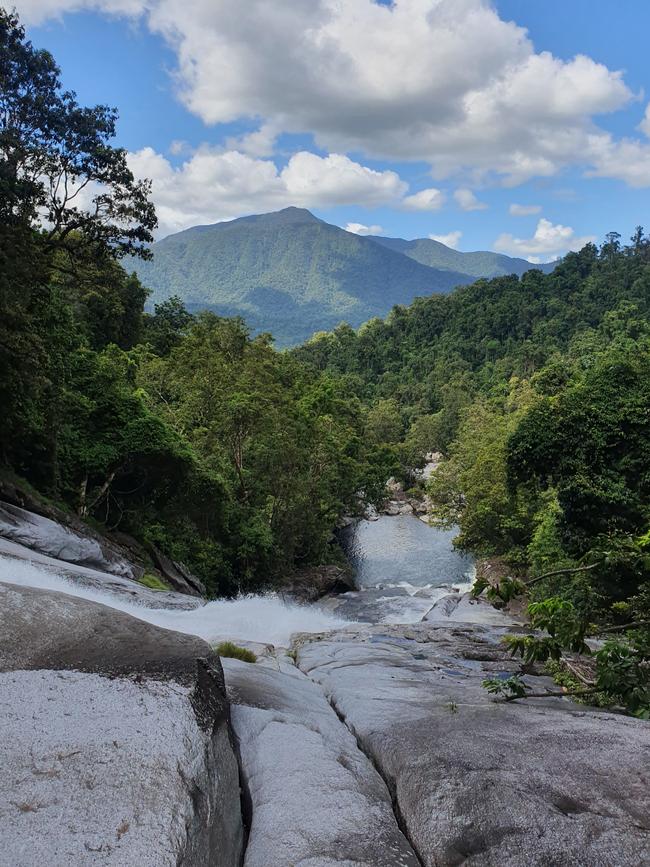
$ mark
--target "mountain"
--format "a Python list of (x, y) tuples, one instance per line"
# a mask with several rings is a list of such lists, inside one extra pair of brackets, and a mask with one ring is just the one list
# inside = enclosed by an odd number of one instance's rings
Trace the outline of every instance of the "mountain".
[[(374, 237), (361, 237), (318, 219), (307, 210), (291, 207), (278, 212), (249, 216), (208, 226), (198, 226), (167, 237), (153, 245), (153, 260), (130, 263), (144, 284), (151, 290), (153, 304), (177, 294), (190, 310), (209, 309), (224, 316), (243, 316), (254, 331), (271, 331), (279, 346), (293, 345), (309, 338), (316, 331), (329, 330), (344, 320), (355, 327), (374, 317), (385, 316), (395, 304), (409, 304), (416, 296), (450, 292), (456, 285), (471, 283), (479, 276), (494, 274), (492, 261), (482, 269), (474, 261), (459, 269), (449, 263), (453, 260), (464, 264), (464, 256), (486, 256), (505, 261), (509, 258), (492, 254), (460, 254), (440, 244), (440, 265), (425, 260), (426, 245), (437, 242), (414, 242)], [(507, 272), (520, 273), (518, 265)]]
[(424, 238), (409, 240), (379, 236), (367, 236), (372, 240), (383, 246), (403, 254), (425, 265), (438, 269), (454, 270), (477, 278), (484, 277), (489, 278), (514, 274), (520, 275), (534, 268), (549, 274), (555, 267), (556, 263), (534, 265), (524, 259), (511, 257), (489, 251), (460, 252), (432, 239)]

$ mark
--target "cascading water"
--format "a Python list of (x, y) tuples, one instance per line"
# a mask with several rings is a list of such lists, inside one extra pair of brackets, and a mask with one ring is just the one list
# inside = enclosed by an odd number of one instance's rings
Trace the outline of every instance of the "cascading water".
[(275, 595), (241, 597), (237, 599), (213, 601), (191, 610), (149, 608), (128, 600), (118, 595), (85, 587), (37, 563), (10, 557), (0, 557), (0, 581), (31, 587), (61, 592), (106, 605), (163, 628), (198, 636), (211, 643), (226, 639), (273, 644), (279, 646), (289, 646), (291, 634), (299, 632), (321, 632), (347, 626), (351, 623), (316, 607), (285, 602)]
[[(356, 622), (396, 624), (419, 622), (438, 599), (455, 589), (467, 589), (473, 570), (472, 560), (454, 549), (452, 543), (454, 532), (429, 527), (413, 516), (382, 517), (376, 522), (362, 521), (349, 531), (343, 542), (357, 575), (360, 590), (310, 605), (287, 602), (274, 594), (244, 596), (231, 600), (216, 600), (189, 610), (165, 607), (150, 591), (142, 591), (142, 600), (117, 592), (86, 586), (79, 576), (71, 577), (69, 565), (50, 560), (46, 563), (29, 560), (29, 549), (22, 549), (25, 557), (0, 555), (0, 581), (61, 592), (106, 605), (163, 628), (198, 636), (212, 643), (224, 640), (245, 641), (286, 647), (290, 645), (291, 635), (299, 632), (314, 633), (344, 628)], [(100, 580), (115, 585), (115, 577), (96, 573)]]

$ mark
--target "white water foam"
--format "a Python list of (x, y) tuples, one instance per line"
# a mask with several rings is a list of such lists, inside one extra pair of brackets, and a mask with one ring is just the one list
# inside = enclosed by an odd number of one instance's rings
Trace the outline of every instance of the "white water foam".
[(255, 642), (287, 647), (292, 634), (299, 632), (318, 633), (349, 626), (351, 621), (343, 620), (313, 606), (284, 602), (275, 595), (247, 596), (232, 600), (217, 600), (193, 610), (153, 609), (138, 605), (117, 595), (84, 587), (34, 562), (0, 556), (0, 580), (23, 586), (56, 591), (102, 604), (129, 614), (143, 621), (168, 629), (198, 636), (211, 643), (227, 639)]

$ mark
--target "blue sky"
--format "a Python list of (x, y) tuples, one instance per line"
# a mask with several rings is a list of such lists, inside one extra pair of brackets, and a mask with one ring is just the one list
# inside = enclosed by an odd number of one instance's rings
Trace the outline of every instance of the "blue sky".
[(371, 0), (347, 0), (342, 13), (332, 0), (248, 0), (26, 0), (17, 3), (34, 44), (50, 49), (62, 68), (64, 84), (76, 90), (81, 102), (116, 104), (120, 112), (118, 143), (131, 151), (133, 171), (153, 178), (162, 235), (184, 227), (297, 204), (333, 223), (403, 237), (440, 236), (464, 250), (494, 249), (544, 262), (614, 228), (627, 237), (638, 223), (650, 225), (650, 111), (643, 127), (650, 91), (646, 44), (650, 25), (650, 4), (643, 0), (627, 0), (615, 8), (601, 0), (398, 0), (389, 8), (380, 8)]

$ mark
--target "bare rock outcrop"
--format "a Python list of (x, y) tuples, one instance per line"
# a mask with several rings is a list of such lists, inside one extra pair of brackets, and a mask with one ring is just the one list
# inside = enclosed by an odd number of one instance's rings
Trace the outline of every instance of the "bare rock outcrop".
[[(650, 789), (647, 770), (650, 765), (650, 726), (645, 722), (577, 705), (567, 698), (549, 698), (507, 703), (493, 702), (480, 685), (484, 677), (512, 673), (515, 665), (498, 642), (504, 627), (457, 622), (355, 628), (320, 637), (303, 637), (298, 647), (298, 665), (320, 686), (382, 775), (393, 794), (408, 837), (425, 867), (450, 867), (461, 864), (489, 867), (636, 867), (650, 863)], [(547, 678), (534, 678), (535, 686), (551, 685)]]
[(386, 786), (346, 726), (338, 718), (320, 688), (289, 662), (275, 660), (254, 664), (229, 659), (223, 660), (234, 728), (238, 741), (252, 822), (244, 867), (286, 867), (292, 865), (375, 867), (418, 867), (418, 860), (398, 826)]
[(61, 593), (0, 583), (0, 688), (4, 699), (0, 708), (0, 763), (4, 771), (0, 800), (0, 852), (12, 867), (87, 865), (158, 867), (236, 867), (241, 861), (243, 842), (238, 766), (230, 732), (229, 712), (219, 660), (201, 639), (161, 629), (106, 606)]

